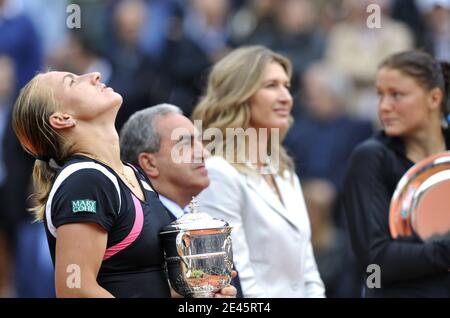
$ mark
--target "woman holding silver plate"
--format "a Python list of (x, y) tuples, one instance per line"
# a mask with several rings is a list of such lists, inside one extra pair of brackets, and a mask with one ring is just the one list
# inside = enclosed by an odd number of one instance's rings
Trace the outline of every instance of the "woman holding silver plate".
[(416, 235), (392, 237), (389, 230), (389, 212), (391, 199), (399, 181), (406, 172), (417, 163), (435, 154), (447, 151), (450, 146), (450, 137), (447, 120), (450, 108), (450, 63), (437, 61), (427, 53), (416, 51), (407, 51), (390, 56), (380, 66), (376, 80), (376, 87), (379, 97), (378, 112), (383, 128), (377, 135), (362, 144), (354, 151), (345, 180), (343, 198), (343, 205), (347, 218), (353, 248), (363, 272), (367, 273), (369, 284), (365, 285), (364, 292), (365, 297), (450, 297), (450, 235), (443, 235), (432, 240), (422, 240)]

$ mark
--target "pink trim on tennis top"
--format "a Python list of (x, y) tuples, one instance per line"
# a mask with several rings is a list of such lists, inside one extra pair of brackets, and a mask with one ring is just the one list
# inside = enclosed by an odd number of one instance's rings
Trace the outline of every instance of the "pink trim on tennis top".
[(143, 221), (144, 217), (141, 203), (135, 196), (133, 193), (132, 197), (135, 209), (135, 219), (133, 227), (127, 237), (117, 244), (107, 249), (106, 250), (104, 255), (103, 260), (106, 260), (114, 255), (119, 252), (123, 250), (133, 243), (141, 233), (143, 226)]

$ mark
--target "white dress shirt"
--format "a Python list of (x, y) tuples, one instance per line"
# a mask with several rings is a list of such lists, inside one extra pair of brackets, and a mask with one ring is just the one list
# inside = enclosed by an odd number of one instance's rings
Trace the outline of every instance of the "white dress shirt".
[(159, 193), (159, 198), (161, 202), (175, 217), (177, 219), (187, 213), (190, 213), (190, 209), (189, 205), (183, 208), (182, 208), (176, 203), (170, 199), (160, 194)]

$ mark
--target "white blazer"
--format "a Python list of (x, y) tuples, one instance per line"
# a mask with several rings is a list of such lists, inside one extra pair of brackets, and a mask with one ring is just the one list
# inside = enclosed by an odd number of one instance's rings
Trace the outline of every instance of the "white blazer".
[(287, 178), (277, 177), (275, 179), (283, 200), (284, 206), (269, 186), (263, 179), (252, 176), (248, 176), (239, 172), (223, 158), (216, 156), (207, 159), (206, 164), (211, 182), (209, 187), (202, 191), (198, 197), (200, 210), (214, 216), (228, 221), (233, 228), (232, 234), (233, 257), (235, 266), (238, 272), (244, 297), (324, 297), (324, 286), (317, 269), (310, 240), (311, 233), (309, 220), (299, 181), (295, 174), (293, 184), (287, 172)]

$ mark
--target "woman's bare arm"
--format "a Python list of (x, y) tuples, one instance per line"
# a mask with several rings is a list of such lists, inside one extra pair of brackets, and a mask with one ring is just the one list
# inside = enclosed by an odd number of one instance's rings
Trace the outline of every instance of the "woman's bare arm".
[(63, 225), (57, 228), (56, 250), (55, 261), (55, 275), (56, 297), (73, 297), (80, 298), (89, 297), (102, 298), (115, 297), (97, 283), (97, 277), (105, 251), (107, 242), (107, 232), (98, 225), (94, 223), (73, 223)]

